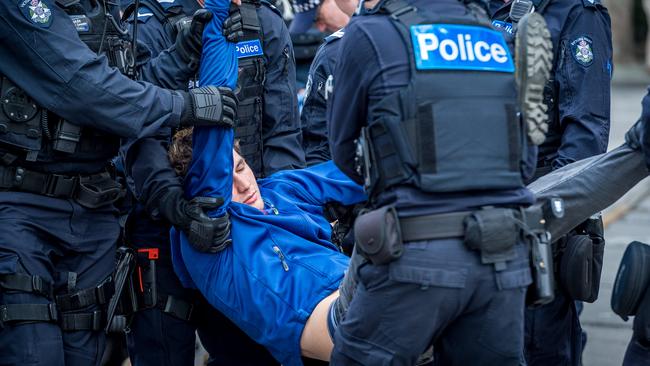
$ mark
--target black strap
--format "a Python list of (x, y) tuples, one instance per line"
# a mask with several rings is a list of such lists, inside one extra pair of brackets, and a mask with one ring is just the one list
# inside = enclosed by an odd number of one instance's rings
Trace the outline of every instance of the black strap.
[(56, 322), (58, 319), (56, 306), (53, 302), (48, 304), (8, 304), (0, 305), (0, 329), (8, 323), (39, 322)]
[(541, 13), (539, 14), (543, 13), (547, 6), (550, 4), (551, 0), (533, 0), (533, 4), (535, 5), (535, 11)]
[(449, 238), (464, 237), (464, 219), (472, 212), (456, 212), (454, 213), (438, 214), (404, 218), (400, 218), (400, 223), (402, 238), (404, 242)]
[(169, 295), (165, 296), (164, 295), (159, 303), (159, 305), (164, 313), (171, 315), (182, 320), (189, 321), (191, 317), (194, 307), (193, 303), (186, 301), (180, 298)]
[(28, 192), (58, 198), (75, 198), (79, 204), (89, 208), (95, 208), (117, 201), (123, 192), (120, 185), (112, 179), (108, 171), (89, 176), (72, 176), (37, 172), (20, 167), (0, 166), (0, 190)]
[(99, 331), (104, 327), (105, 321), (104, 312), (98, 310), (91, 313), (83, 313), (61, 314), (60, 326), (63, 331), (75, 331), (84, 330)]
[(260, 3), (250, 2), (242, 2), (242, 3), (239, 9), (242, 19), (244, 35), (245, 39), (253, 38), (257, 38), (262, 39), (261, 27), (257, 12), (257, 9), (260, 5)]
[(24, 274), (5, 274), (0, 276), (0, 289), (34, 293), (51, 299), (53, 295), (53, 289), (51, 283), (42, 279), (40, 276), (32, 276)]
[(66, 311), (84, 308), (84, 307), (92, 305), (102, 305), (107, 304), (114, 293), (114, 286), (112, 280), (107, 280), (96, 287), (84, 289), (71, 294), (60, 295), (56, 296), (56, 303), (61, 311)]
[(78, 177), (55, 174), (42, 173), (33, 171), (20, 167), (10, 167), (0, 166), (0, 189), (21, 191), (40, 194), (53, 197), (72, 198), (75, 190), (78, 184)]

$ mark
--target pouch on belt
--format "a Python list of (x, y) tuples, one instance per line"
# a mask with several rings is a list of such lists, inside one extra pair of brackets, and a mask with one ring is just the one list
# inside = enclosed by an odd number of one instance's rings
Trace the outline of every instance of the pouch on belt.
[(589, 219), (578, 227), (574, 235), (569, 235), (564, 241), (565, 245), (558, 261), (557, 278), (558, 283), (572, 299), (591, 303), (597, 299), (599, 291), (605, 245), (602, 219), (598, 216)]
[(616, 277), (612, 293), (611, 304), (612, 310), (626, 321), (629, 317), (637, 314), (639, 306), (650, 283), (650, 246), (641, 242), (635, 241), (628, 245), (621, 261)]
[(391, 206), (386, 206), (375, 210), (362, 212), (357, 218), (354, 224), (354, 233), (356, 246), (360, 253), (374, 264), (377, 265), (387, 264), (401, 257), (403, 250), (403, 245), (399, 220), (396, 209)]
[(520, 232), (514, 210), (503, 208), (486, 208), (474, 212), (467, 216), (464, 222), (465, 232), (465, 244), (470, 249), (480, 251), (481, 257), (482, 264), (503, 263), (516, 258), (516, 252), (514, 247), (517, 243), (520, 237)]

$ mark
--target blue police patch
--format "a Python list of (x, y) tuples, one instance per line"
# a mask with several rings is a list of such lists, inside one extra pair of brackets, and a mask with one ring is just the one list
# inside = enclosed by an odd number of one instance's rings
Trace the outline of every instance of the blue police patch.
[(470, 70), (483, 71), (514, 72), (514, 64), (508, 48), (502, 34), (498, 31), (477, 26), (438, 24), (433, 25), (415, 25), (410, 28), (417, 70)]
[(78, 33), (79, 32), (89, 32), (90, 30), (90, 22), (88, 18), (84, 15), (70, 15), (70, 17)]
[(511, 35), (514, 34), (514, 28), (512, 24), (513, 23), (508, 23), (503, 21), (495, 20), (493, 20), (492, 24), (494, 28), (500, 29), (505, 31), (506, 32)]
[(579, 64), (586, 67), (590, 66), (593, 62), (594, 57), (593, 48), (593, 41), (589, 37), (585, 36), (580, 36), (571, 42), (570, 46), (570, 50), (573, 57)]
[(18, 5), (19, 9), (24, 16), (28, 20), (32, 23), (40, 26), (44, 28), (50, 27), (52, 20), (50, 7), (46, 4), (45, 0), (19, 0)]
[(244, 41), (240, 42), (236, 44), (236, 50), (239, 59), (255, 56), (259, 56), (263, 54), (263, 50), (259, 39), (254, 39), (256, 40)]

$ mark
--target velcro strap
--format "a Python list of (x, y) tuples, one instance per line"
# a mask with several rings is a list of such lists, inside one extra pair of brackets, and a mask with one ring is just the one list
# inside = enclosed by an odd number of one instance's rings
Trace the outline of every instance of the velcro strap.
[(192, 303), (176, 297), (169, 295), (165, 298), (164, 296), (160, 304), (164, 313), (166, 313), (182, 320), (189, 321), (191, 317), (194, 306)]
[(107, 281), (94, 288), (90, 288), (78, 291), (72, 294), (60, 295), (56, 296), (56, 303), (61, 311), (66, 311), (84, 308), (84, 307), (95, 304), (100, 305), (108, 303), (114, 292), (114, 286), (112, 281)]
[(447, 238), (464, 237), (464, 219), (472, 212), (456, 212), (454, 213), (438, 214), (404, 218), (400, 218), (400, 225), (402, 233), (402, 240), (405, 242), (440, 239)]
[(241, 14), (243, 29), (246, 32), (253, 32), (257, 36), (261, 30), (261, 28), (256, 9), (257, 7), (256, 5), (248, 3), (242, 3), (239, 9)]
[(251, 136), (256, 136), (260, 133), (259, 132), (258, 126), (252, 125), (240, 125), (242, 126), (237, 126), (235, 129), (235, 133), (238, 138), (246, 137)]
[(90, 330), (97, 331), (103, 328), (105, 321), (103, 312), (98, 310), (91, 313), (83, 313), (61, 314), (61, 319), (60, 326), (63, 331), (67, 331)]
[(19, 291), (24, 292), (35, 293), (51, 299), (53, 294), (52, 284), (44, 280), (39, 276), (32, 276), (24, 274), (6, 274), (4, 275), (0, 275), (0, 289)]
[(0, 327), (4, 326), (4, 324), (14, 322), (56, 322), (58, 318), (56, 306), (53, 302), (49, 304), (8, 304), (0, 305)]
[(250, 155), (256, 155), (261, 153), (261, 144), (259, 143), (251, 143), (249, 144), (242, 144), (240, 145), (240, 149), (241, 155), (245, 157), (244, 158), (248, 159)]

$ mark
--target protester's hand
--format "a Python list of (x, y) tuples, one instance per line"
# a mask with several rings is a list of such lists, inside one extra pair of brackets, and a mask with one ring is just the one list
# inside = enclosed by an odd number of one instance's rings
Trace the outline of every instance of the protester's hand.
[(225, 20), (223, 24), (223, 28), (222, 33), (225, 38), (230, 42), (236, 43), (242, 41), (244, 36), (243, 29), (243, 24), (241, 12), (239, 6), (231, 5), (229, 9), (229, 16)]
[(185, 232), (189, 242), (193, 248), (201, 252), (215, 253), (224, 249), (231, 243), (230, 236), (230, 222), (227, 214), (221, 217), (212, 218), (208, 216), (209, 212), (222, 206), (224, 201), (222, 197), (197, 197), (189, 201), (185, 198), (181, 188), (171, 188), (162, 193), (158, 198), (147, 204), (147, 209), (153, 216), (161, 216), (179, 229)]
[(188, 92), (182, 92), (185, 100), (185, 104), (180, 123), (181, 127), (190, 126), (210, 126), (233, 127), (237, 113), (238, 101), (236, 96), (230, 88), (224, 87), (206, 86), (192, 89)]
[(213, 15), (208, 9), (199, 9), (193, 14), (191, 21), (182, 23), (178, 31), (175, 43), (176, 52), (192, 66), (197, 68), (201, 57), (202, 47), (202, 37), (205, 25), (212, 19)]

